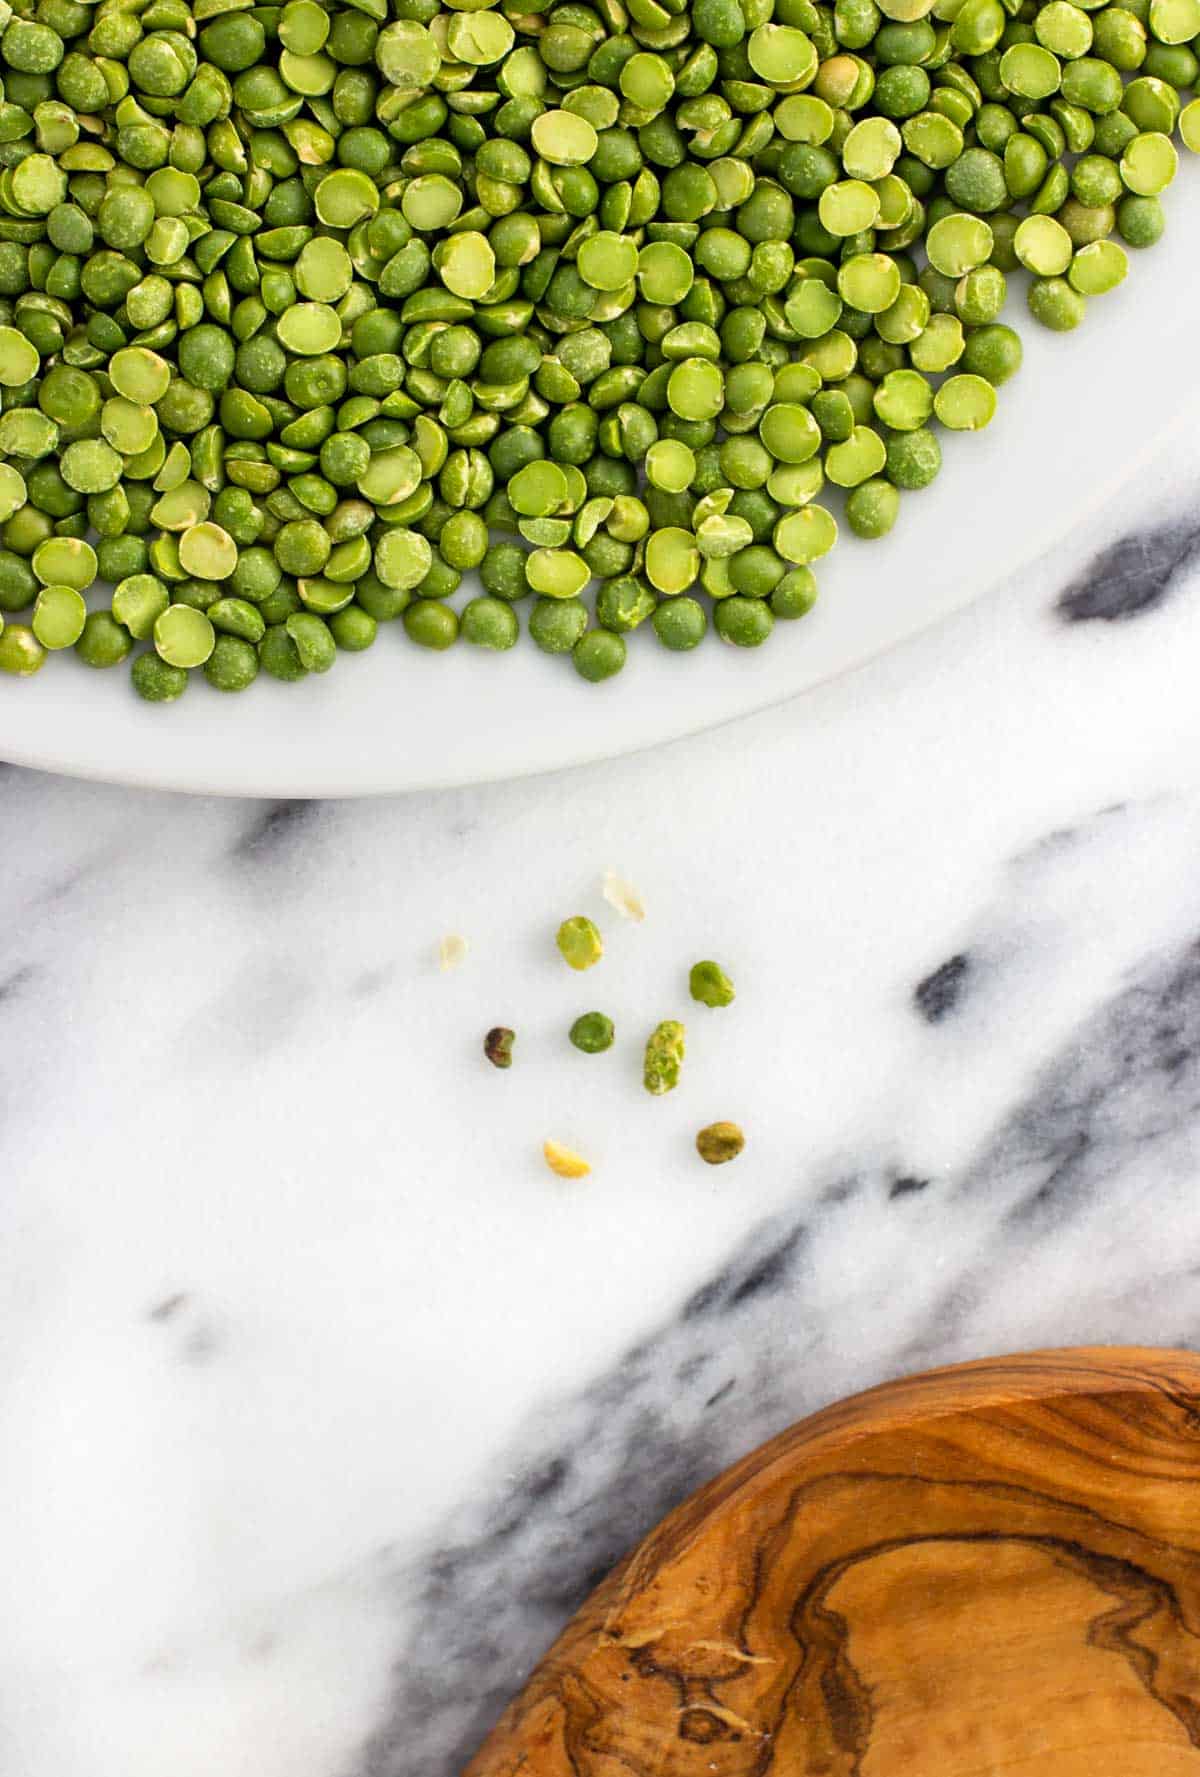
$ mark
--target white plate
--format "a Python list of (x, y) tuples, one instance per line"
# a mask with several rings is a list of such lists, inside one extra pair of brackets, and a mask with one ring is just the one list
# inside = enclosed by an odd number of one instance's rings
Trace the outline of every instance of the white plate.
[(509, 655), (485, 655), (462, 644), (441, 656), (411, 647), (398, 624), (384, 626), (368, 654), (341, 657), (330, 674), (287, 686), (261, 677), (246, 695), (231, 697), (212, 692), (200, 676), (177, 705), (147, 706), (132, 691), (124, 668), (98, 673), (60, 656), (29, 682), (0, 678), (0, 757), (17, 763), (123, 783), (210, 793), (292, 797), (372, 794), (500, 779), (616, 755), (706, 728), (797, 694), (868, 659), (966, 604), (1050, 546), (1129, 475), (1193, 398), (1200, 378), (1188, 295), (1200, 281), (1200, 230), (1187, 226), (1200, 189), (1200, 165), (1186, 164), (1168, 196), (1169, 230), (1149, 254), (1131, 254), (1131, 274), (1121, 290), (1090, 303), (1085, 325), (1071, 336), (1050, 335), (1025, 316), (1019, 290), (1009, 304), (1027, 349), (1021, 374), (1001, 390), (996, 420), (979, 436), (944, 435), (945, 467), (929, 491), (904, 497), (898, 528), (885, 541), (863, 545), (845, 530), (832, 556), (817, 565), (820, 601), (806, 620), (778, 625), (764, 648), (740, 652), (709, 638), (697, 652), (679, 657), (660, 648), (648, 626), (630, 639), (628, 665), (617, 678), (597, 687), (582, 682), (566, 660), (544, 656), (525, 639)]

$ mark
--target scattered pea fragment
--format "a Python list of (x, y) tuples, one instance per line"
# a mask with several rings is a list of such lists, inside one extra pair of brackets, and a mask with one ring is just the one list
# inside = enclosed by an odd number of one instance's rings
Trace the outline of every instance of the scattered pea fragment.
[(583, 1013), (570, 1027), (569, 1038), (572, 1044), (584, 1053), (593, 1054), (605, 1051), (612, 1046), (614, 1039), (614, 1027), (612, 1019), (600, 1012)]
[(745, 1136), (737, 1124), (726, 1121), (718, 1121), (700, 1130), (695, 1139), (696, 1148), (701, 1158), (710, 1165), (723, 1164), (737, 1157), (745, 1147)]
[(556, 941), (560, 953), (568, 966), (577, 971), (583, 971), (595, 965), (603, 956), (603, 942), (600, 932), (591, 919), (586, 916), (573, 916), (562, 923), (558, 930)]
[(465, 960), (469, 949), (468, 941), (461, 934), (447, 934), (439, 940), (437, 950), (438, 966), (442, 973), (451, 972), (461, 966)]
[(485, 1034), (483, 1047), (486, 1058), (495, 1068), (506, 1069), (512, 1066), (515, 1034), (509, 1027), (494, 1027)]
[(692, 999), (711, 1008), (725, 1007), (731, 1004), (735, 997), (735, 988), (726, 974), (715, 961), (703, 960), (692, 965), (689, 975), (689, 989)]
[(645, 918), (645, 906), (641, 896), (632, 883), (610, 868), (603, 875), (601, 891), (606, 902), (626, 919), (634, 923), (641, 923)]
[(674, 1020), (666, 1020), (657, 1025), (647, 1040), (644, 1059), (643, 1082), (646, 1090), (654, 1095), (662, 1095), (678, 1086), (685, 1052), (685, 1029), (682, 1023)]

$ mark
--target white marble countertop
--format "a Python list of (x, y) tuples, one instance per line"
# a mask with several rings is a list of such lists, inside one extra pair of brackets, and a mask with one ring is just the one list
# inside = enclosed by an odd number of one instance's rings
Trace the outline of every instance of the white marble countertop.
[[(17, 1777), (450, 1777), (593, 1579), (674, 1501), (727, 1461), (831, 1397), (929, 1363), (1048, 1343), (1195, 1343), (1200, 1312), (1200, 525), (1200, 422), (1088, 531), (951, 623), (809, 699), (648, 756), (506, 787), (368, 804), (202, 803), (0, 771), (0, 1300), (3, 1463), (0, 1468), (0, 1766)], [(687, 1015), (692, 1045), (682, 1088), (655, 1101), (638, 1086), (640, 1040), (654, 1021)], [(569, 912), (593, 913), (610, 937), (603, 967), (575, 978), (555, 958), (553, 929)], [(688, 1007), (685, 969), (697, 955), (719, 956), (739, 986), (729, 1011)], [(717, 1116), (742, 1122), (749, 1144), (735, 1165), (709, 1171), (693, 1155), (694, 1130)], [(618, 1048), (584, 1058), (564, 1040), (571, 1018), (595, 1005), (618, 1020)], [(634, 880), (649, 908), (643, 925), (620, 924), (598, 896), (608, 866)], [(596, 1170), (577, 1184), (554, 1179), (539, 1158), (547, 1134), (581, 1148)], [(983, 496), (973, 572), (986, 582), (987, 537), (1013, 520), (1000, 489)], [(518, 1029), (517, 1065), (502, 1075), (482, 1060), (481, 1034), (497, 1021)], [(439, 974), (433, 953), (447, 931), (471, 940), (462, 968)]]

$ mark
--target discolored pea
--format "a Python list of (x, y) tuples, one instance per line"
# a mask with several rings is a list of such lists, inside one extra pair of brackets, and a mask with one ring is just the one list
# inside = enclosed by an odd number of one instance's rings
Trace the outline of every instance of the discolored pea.
[(720, 1121), (701, 1128), (695, 1139), (696, 1150), (707, 1164), (714, 1165), (724, 1164), (735, 1158), (743, 1151), (745, 1144), (744, 1134), (738, 1125), (727, 1121)]
[(483, 1046), (485, 1057), (495, 1067), (503, 1070), (511, 1067), (513, 1059), (513, 1049), (515, 1042), (515, 1032), (509, 1027), (494, 1027), (485, 1034)]

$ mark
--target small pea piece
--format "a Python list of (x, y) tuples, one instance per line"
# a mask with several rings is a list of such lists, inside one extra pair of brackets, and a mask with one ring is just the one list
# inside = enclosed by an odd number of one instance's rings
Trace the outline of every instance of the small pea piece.
[(611, 1048), (614, 1040), (614, 1027), (612, 1019), (600, 1012), (591, 1012), (580, 1015), (570, 1027), (569, 1040), (578, 1049), (585, 1053), (591, 1054), (603, 1052)]
[(555, 940), (560, 953), (568, 966), (577, 971), (583, 971), (595, 965), (603, 956), (603, 942), (600, 932), (592, 920), (586, 916), (574, 916), (561, 923)]
[(742, 1130), (737, 1124), (726, 1121), (718, 1121), (700, 1130), (695, 1139), (696, 1150), (707, 1164), (714, 1165), (723, 1164), (737, 1157), (745, 1147), (745, 1138)]
[(576, 1152), (553, 1140), (546, 1140), (543, 1144), (543, 1155), (549, 1169), (559, 1177), (575, 1179), (587, 1176), (591, 1171), (591, 1165)]
[(509, 1027), (494, 1027), (485, 1034), (483, 1046), (485, 1056), (494, 1067), (504, 1069), (511, 1067), (513, 1059), (513, 1048), (515, 1041), (515, 1033)]
[(678, 1086), (685, 1053), (685, 1027), (680, 1021), (666, 1020), (657, 1025), (647, 1040), (644, 1059), (643, 1082), (646, 1090), (654, 1095), (662, 1095)]
[(689, 990), (693, 1000), (710, 1007), (725, 1007), (731, 1004), (735, 997), (735, 990), (729, 978), (715, 961), (703, 960), (692, 965), (689, 975)]

